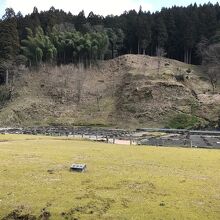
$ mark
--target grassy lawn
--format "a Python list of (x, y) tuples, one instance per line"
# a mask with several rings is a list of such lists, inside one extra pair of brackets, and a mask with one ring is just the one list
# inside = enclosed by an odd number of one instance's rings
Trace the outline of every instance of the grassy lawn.
[[(220, 150), (165, 148), (115, 145), (85, 141), (46, 137), (18, 135), (0, 135), (0, 219), (15, 219), (16, 216), (25, 219), (115, 219), (119, 220), (132, 219), (177, 219), (207, 219), (214, 220), (220, 219)], [(69, 167), (73, 162), (86, 163), (88, 168), (86, 173), (75, 173), (69, 172)]]

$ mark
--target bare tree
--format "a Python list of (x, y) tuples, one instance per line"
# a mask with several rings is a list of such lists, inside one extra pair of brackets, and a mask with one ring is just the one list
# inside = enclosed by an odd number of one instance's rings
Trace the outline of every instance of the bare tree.
[(78, 69), (76, 71), (76, 95), (77, 99), (76, 101), (78, 105), (80, 104), (81, 100), (82, 93), (83, 89), (83, 85), (86, 77), (85, 69), (84, 71), (83, 65), (79, 65)]
[(198, 49), (202, 57), (202, 64), (205, 70), (205, 72), (207, 75), (212, 86), (213, 93), (214, 93), (217, 85), (220, 73), (220, 43), (217, 43), (209, 45), (208, 46), (207, 41), (203, 41), (198, 45)]
[(165, 50), (161, 47), (157, 47), (156, 50), (156, 54), (158, 58), (158, 76), (160, 72), (161, 62), (161, 58), (165, 56), (166, 56), (166, 54)]
[(98, 90), (97, 91), (96, 96), (97, 106), (97, 110), (100, 111), (100, 101), (102, 97), (102, 96)]
[(207, 75), (212, 86), (212, 92), (215, 93), (215, 90), (217, 86), (219, 74), (219, 70), (220, 66), (218, 65), (214, 66), (212, 66), (208, 67), (206, 71), (207, 73)]

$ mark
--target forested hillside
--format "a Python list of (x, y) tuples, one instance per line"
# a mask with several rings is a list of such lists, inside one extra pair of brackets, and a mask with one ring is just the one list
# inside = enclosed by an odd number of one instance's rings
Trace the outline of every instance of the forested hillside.
[(180, 7), (164, 8), (159, 12), (152, 13), (143, 11), (141, 7), (139, 11), (132, 10), (124, 13), (119, 16), (104, 16), (97, 15), (92, 12), (86, 17), (82, 10), (77, 16), (52, 7), (47, 11), (41, 11), (40, 13), (36, 7), (31, 14), (24, 16), (19, 12), (16, 14), (12, 8), (7, 8), (4, 15), (0, 21), (0, 54), (1, 68), (5, 68), (13, 63), (19, 64), (23, 63), (29, 66), (36, 66), (44, 62), (54, 62), (58, 64), (77, 63), (83, 63), (87, 66), (99, 59), (107, 59), (128, 53), (135, 54), (160, 55), (188, 63), (197, 64), (201, 64), (202, 60), (201, 52), (198, 54), (197, 46), (201, 42), (208, 41), (212, 43), (214, 38), (219, 40), (220, 18), (220, 7), (218, 3), (214, 5), (210, 3), (202, 5), (191, 5), (187, 7)]

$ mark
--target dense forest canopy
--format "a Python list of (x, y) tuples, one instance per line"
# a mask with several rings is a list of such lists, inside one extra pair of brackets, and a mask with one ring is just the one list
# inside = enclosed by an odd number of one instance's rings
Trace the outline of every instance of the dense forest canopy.
[(159, 12), (152, 13), (144, 11), (140, 8), (138, 12), (134, 10), (127, 11), (119, 16), (104, 16), (97, 15), (92, 12), (86, 17), (83, 10), (77, 16), (52, 7), (47, 11), (43, 11), (39, 12), (37, 8), (34, 8), (32, 13), (24, 16), (19, 12), (16, 14), (12, 8), (7, 8), (4, 15), (0, 21), (0, 69), (12, 62), (17, 64), (24, 63), (30, 66), (36, 66), (44, 62), (50, 63), (55, 62), (58, 64), (77, 63), (81, 62), (87, 66), (99, 59), (109, 59), (126, 53), (138, 54), (157, 55), (157, 51), (165, 50), (166, 57), (194, 64), (201, 64), (204, 53), (198, 53), (198, 45), (205, 40), (209, 42), (215, 38), (215, 44), (220, 42), (219, 36), (220, 24), (220, 7), (218, 3), (214, 5), (210, 3), (202, 5), (190, 5), (187, 7), (180, 7), (164, 8)]

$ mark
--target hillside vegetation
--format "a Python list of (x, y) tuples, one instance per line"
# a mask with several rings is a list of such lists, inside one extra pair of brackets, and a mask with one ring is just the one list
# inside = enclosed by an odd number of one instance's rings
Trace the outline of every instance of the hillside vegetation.
[[(80, 141), (60, 137), (54, 138), (37, 136), (7, 135), (0, 135), (0, 159), (1, 163), (0, 172), (0, 218), (5, 220), (14, 219), (90, 219), (137, 219), (185, 219), (198, 220), (205, 219), (216, 220), (220, 218), (220, 189), (219, 185), (220, 173), (220, 152), (211, 150), (175, 148), (135, 147)], [(86, 163), (88, 170), (84, 173), (75, 173), (69, 172), (69, 168), (72, 163)]]
[[(14, 83), (10, 90), (10, 99), (2, 92), (1, 92), (7, 99), (1, 107), (0, 118), (1, 126), (66, 125), (94, 125), (124, 127), (178, 127), (184, 120), (184, 127), (201, 127), (209, 125), (214, 126), (218, 124), (219, 116), (220, 97), (217, 89), (215, 94), (212, 94), (211, 84), (199, 66), (188, 65), (181, 62), (164, 58), (152, 57), (141, 55), (124, 55), (112, 60), (104, 61), (91, 68), (86, 69), (72, 65), (56, 67), (48, 66), (43, 67), (38, 71), (20, 71), (20, 75), (14, 78)], [(158, 67), (158, 59), (160, 59), (160, 63)]]
[(92, 11), (86, 16), (83, 9), (77, 16), (58, 8), (51, 7), (48, 11), (39, 11), (36, 6), (28, 14), (23, 16), (20, 11), (17, 13), (11, 8), (6, 8), (4, 14), (0, 20), (0, 68), (6, 69), (10, 67), (12, 63), (25, 63), (30, 66), (37, 65), (42, 62), (47, 63), (54, 61), (60, 64), (76, 63), (80, 60), (86, 63), (98, 60), (113, 58), (119, 55), (130, 53), (137, 54), (158, 55), (158, 52), (162, 49), (166, 52), (166, 56), (188, 63), (197, 64), (201, 64), (201, 52), (198, 57), (198, 44), (207, 40), (212, 44), (219, 42), (220, 8), (219, 3), (213, 4), (209, 2), (203, 5), (191, 4), (186, 7), (178, 6), (170, 8), (163, 8), (155, 13), (147, 12), (141, 6), (138, 11), (134, 10), (124, 10), (123, 14), (115, 16), (104, 16), (96, 14)]

